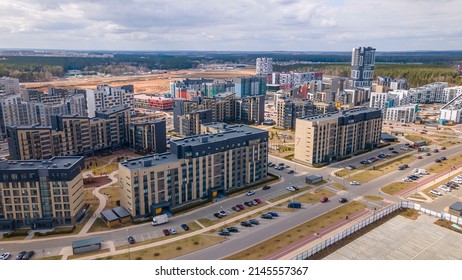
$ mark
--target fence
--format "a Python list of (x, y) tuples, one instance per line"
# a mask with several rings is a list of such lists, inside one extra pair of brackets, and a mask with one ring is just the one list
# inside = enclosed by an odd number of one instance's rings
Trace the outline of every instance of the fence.
[(406, 201), (402, 201), (402, 202), (390, 205), (385, 208), (375, 212), (374, 214), (358, 222), (349, 228), (330, 238), (322, 242), (302, 253), (291, 259), (296, 260), (305, 260), (311, 256), (319, 252), (340, 241), (346, 237), (360, 230), (374, 222), (381, 219), (386, 216), (396, 211), (401, 208), (407, 208), (414, 209), (425, 214), (448, 220), (449, 221), (454, 223), (461, 224), (462, 222), (462, 217), (453, 216), (447, 213), (438, 212), (434, 211), (421, 207), (421, 205), (413, 202)]

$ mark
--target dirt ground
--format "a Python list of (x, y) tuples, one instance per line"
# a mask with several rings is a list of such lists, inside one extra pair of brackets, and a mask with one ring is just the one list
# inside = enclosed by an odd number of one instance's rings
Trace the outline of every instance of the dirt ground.
[(93, 181), (90, 183), (84, 183), (84, 188), (92, 188), (104, 185), (105, 184), (110, 183), (111, 181), (108, 176), (102, 176), (98, 177), (93, 177)]
[(208, 70), (196, 70), (192, 69), (188, 70), (168, 71), (167, 73), (161, 74), (135, 75), (131, 76), (114, 76), (108, 77), (92, 76), (81, 78), (73, 78), (56, 80), (48, 82), (42, 82), (20, 83), (28, 89), (34, 89), (44, 91), (46, 92), (48, 88), (52, 87), (74, 89), (81, 89), (96, 88), (97, 85), (103, 84), (107, 84), (114, 87), (130, 84), (133, 84), (135, 89), (135, 94), (156, 93), (165, 93), (169, 92), (169, 82), (179, 80), (186, 78), (210, 78), (221, 79), (238, 77), (248, 75), (255, 75), (255, 69), (241, 69), (224, 71)]

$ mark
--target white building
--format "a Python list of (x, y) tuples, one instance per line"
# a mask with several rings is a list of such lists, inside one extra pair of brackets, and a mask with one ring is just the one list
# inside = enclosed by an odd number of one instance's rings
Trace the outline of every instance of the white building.
[(256, 74), (259, 75), (267, 75), (272, 74), (273, 70), (272, 63), (272, 58), (257, 58), (256, 61)]
[(409, 103), (422, 103), (426, 104), (435, 103), (443, 103), (444, 101), (443, 95), (444, 89), (448, 87), (448, 83), (444, 82), (437, 82), (429, 84), (416, 88), (411, 88), (409, 91)]
[(447, 87), (443, 89), (443, 98), (444, 102), (448, 103), (449, 102), (461, 94), (462, 94), (462, 86), (457, 86), (453, 87)]
[(462, 94), (459, 94), (459, 95), (443, 106), (440, 111), (440, 122), (442, 122), (451, 121), (457, 123), (461, 123), (462, 121)]
[(382, 111), (385, 115), (387, 108), (393, 107), (397, 105), (399, 103), (398, 99), (399, 99), (397, 95), (392, 93), (392, 92), (383, 93), (379, 92), (373, 92), (371, 93), (370, 102), (370, 107), (375, 108), (382, 109)]
[(417, 116), (418, 106), (417, 104), (413, 104), (413, 105), (394, 107), (387, 108), (387, 109), (384, 115), (384, 120), (399, 122), (404, 123), (408, 123), (415, 122)]
[(7, 95), (14, 94), (18, 94), (20, 93), (19, 80), (15, 78), (6, 77), (2, 77), (1, 79), (0, 77), (0, 95)]
[(90, 89), (86, 89), (87, 105), (87, 113), (90, 118), (96, 117), (95, 111), (100, 111), (109, 108), (122, 105), (128, 105), (131, 109), (131, 114), (134, 115), (135, 113), (133, 106), (134, 98), (134, 90), (133, 85), (127, 85), (119, 87), (111, 87), (107, 85), (98, 85), (96, 90)]

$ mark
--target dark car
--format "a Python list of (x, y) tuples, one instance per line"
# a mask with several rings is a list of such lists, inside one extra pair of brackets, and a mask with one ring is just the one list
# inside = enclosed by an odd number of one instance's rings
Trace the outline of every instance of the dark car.
[(128, 238), (127, 239), (130, 244), (135, 244), (135, 240), (133, 236), (128, 236)]
[(170, 235), (170, 231), (167, 229), (163, 229), (163, 231), (161, 232), (163, 232), (165, 236), (169, 236)]
[(328, 201), (329, 200), (327, 196), (325, 196), (321, 198), (320, 201), (322, 203), (324, 203)]
[(433, 151), (434, 153), (438, 153), (440, 151), (438, 149), (434, 149)]
[(233, 226), (232, 227), (228, 227), (227, 230), (230, 232), (239, 232), (238, 228)]
[(223, 230), (218, 233), (220, 236), (230, 236), (231, 235), (229, 231), (225, 230)]
[(263, 219), (272, 219), (273, 217), (273, 216), (267, 213), (266, 214), (262, 214), (260, 217)]
[(417, 159), (422, 159), (422, 156), (418, 156)]
[(22, 260), (22, 257), (28, 252), (24, 251), (22, 251), (19, 253), (18, 254), (15, 259), (18, 260)]
[(424, 155), (429, 156), (432, 154), (428, 152)]
[(394, 148), (393, 147), (389, 147), (388, 150), (394, 150)]
[(222, 218), (222, 216), (217, 212), (217, 213), (212, 214), (217, 218)]
[(393, 154), (399, 154), (399, 152), (397, 151), (392, 151)]
[(249, 222), (254, 225), (259, 225), (260, 223), (258, 220), (254, 219), (250, 219)]
[(410, 166), (407, 164), (401, 165), (405, 168), (408, 168)]
[(286, 173), (291, 174), (292, 174), (296, 171), (293, 170), (290, 170)]
[(446, 150), (446, 147), (442, 146), (444, 147), (441, 147), (441, 150)]
[(271, 215), (274, 217), (278, 217), (279, 215), (277, 212), (271, 211), (267, 213)]
[(437, 163), (441, 163), (442, 162), (441, 159), (436, 159), (435, 162)]
[(368, 162), (364, 160), (359, 162), (362, 164), (364, 165), (369, 163)]
[(234, 205), (231, 209), (234, 211), (238, 212), (241, 211), (240, 209), (235, 206)]
[(294, 185), (295, 186), (291, 186), (296, 190), (299, 190), (299, 187)]
[(296, 201), (293, 201), (288, 204), (288, 208), (301, 208), (302, 206), (302, 204), (301, 203)]
[(347, 198), (343, 198), (343, 197), (339, 199), (339, 202), (342, 203), (346, 203), (348, 201)]
[(241, 204), (237, 204), (236, 207), (237, 208), (241, 210), (244, 210), (246, 208)]
[(242, 226), (246, 227), (250, 227), (253, 225), (248, 221), (243, 221), (239, 224)]
[(182, 226), (183, 230), (188, 231), (190, 229), (188, 225), (186, 224), (181, 224), (181, 228)]
[(254, 198), (256, 199), (252, 200), (258, 204), (261, 204), (262, 202), (259, 198)]
[(443, 156), (439, 159), (443, 160), (447, 160), (448, 159), (444, 156)]
[(245, 205), (249, 207), (251, 207), (253, 205), (253, 201), (247, 201), (243, 203), (245, 204)]
[(270, 185), (266, 185), (261, 189), (266, 190), (267, 190), (271, 188), (271, 186)]
[(28, 260), (36, 253), (33, 251), (28, 251), (27, 253), (22, 256), (22, 260)]

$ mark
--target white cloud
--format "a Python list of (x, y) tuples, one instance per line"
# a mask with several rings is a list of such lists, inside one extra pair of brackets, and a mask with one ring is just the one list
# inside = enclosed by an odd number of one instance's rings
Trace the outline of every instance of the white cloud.
[(341, 50), (348, 51), (353, 47), (366, 44), (382, 50), (421, 49), (455, 49), (462, 44), (460, 18), (462, 3), (456, 0), (407, 0), (372, 1), (364, 0), (273, 0), (269, 1), (247, 0), (230, 0), (226, 1), (204, 0), (84, 0), (80, 1), (68, 0), (14, 0), (0, 0), (0, 35), (3, 39), (2, 47), (63, 48), (71, 44), (73, 49), (144, 49), (149, 50), (166, 49), (231, 50)]

